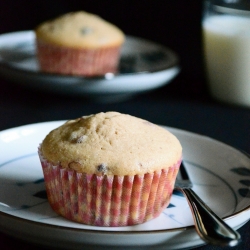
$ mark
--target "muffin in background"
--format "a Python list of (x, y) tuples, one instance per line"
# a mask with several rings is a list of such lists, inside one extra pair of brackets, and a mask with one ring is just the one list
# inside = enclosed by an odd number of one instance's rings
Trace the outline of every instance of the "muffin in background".
[(84, 11), (78, 11), (65, 14), (53, 20), (47, 21), (41, 24), (35, 29), (37, 53), (38, 61), (40, 65), (41, 71), (51, 73), (84, 76), (99, 76), (108, 73), (116, 73), (118, 67), (120, 55), (120, 51), (125, 39), (125, 36), (123, 32), (113, 24), (109, 23), (98, 16)]
[(116, 112), (108, 112), (91, 115), (68, 121), (61, 126), (51, 131), (45, 138), (39, 148), (39, 154), (42, 166), (49, 203), (55, 212), (72, 221), (97, 226), (125, 226), (139, 224), (157, 217), (169, 204), (176, 178), (182, 158), (182, 148), (177, 138), (166, 129), (139, 118)]

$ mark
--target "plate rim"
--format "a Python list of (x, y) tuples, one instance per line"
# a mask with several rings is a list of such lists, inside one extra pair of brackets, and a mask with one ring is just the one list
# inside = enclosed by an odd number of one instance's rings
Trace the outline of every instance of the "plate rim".
[[(27, 73), (38, 76), (42, 77), (65, 78), (73, 79), (94, 81), (103, 80), (112, 80), (116, 78), (127, 77), (133, 77), (137, 75), (144, 75), (153, 74), (166, 71), (173, 68), (179, 68), (180, 59), (176, 52), (171, 49), (168, 47), (156, 42), (151, 41), (151, 40), (135, 36), (130, 35), (126, 35), (126, 38), (131, 39), (135, 39), (140, 40), (140, 41), (149, 43), (158, 47), (165, 51), (171, 58), (172, 61), (169, 67), (151, 71), (149, 70), (141, 71), (133, 73), (134, 72), (128, 73), (118, 73), (116, 74), (108, 73), (103, 76), (95, 76), (91, 77), (77, 76), (65, 75), (53, 73), (48, 73), (40, 71), (38, 72), (25, 69), (22, 69), (18, 67), (14, 67), (6, 62), (5, 60), (0, 59), (0, 67), (15, 71), (21, 73)], [(16, 31), (0, 34), (0, 41), (3, 36), (25, 35), (30, 36), (34, 36), (35, 32), (32, 30), (23, 30), (19, 31)]]

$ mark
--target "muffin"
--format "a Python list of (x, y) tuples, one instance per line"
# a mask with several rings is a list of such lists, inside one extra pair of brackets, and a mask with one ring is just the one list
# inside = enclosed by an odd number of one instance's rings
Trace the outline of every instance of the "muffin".
[(40, 65), (41, 71), (52, 73), (83, 76), (99, 76), (108, 73), (116, 73), (119, 63), (120, 51), (125, 39), (123, 32), (118, 28), (112, 24), (93, 14), (82, 11), (68, 13), (53, 20), (47, 21), (41, 24), (35, 29), (37, 53), (38, 61)]
[(51, 131), (45, 138), (38, 149), (43, 171), (49, 203), (55, 212), (70, 220), (85, 224), (99, 226), (125, 226), (139, 224), (157, 217), (169, 204), (177, 174), (182, 158), (182, 148), (177, 138), (166, 129), (139, 118), (116, 112), (108, 112), (91, 115), (68, 121), (61, 126)]

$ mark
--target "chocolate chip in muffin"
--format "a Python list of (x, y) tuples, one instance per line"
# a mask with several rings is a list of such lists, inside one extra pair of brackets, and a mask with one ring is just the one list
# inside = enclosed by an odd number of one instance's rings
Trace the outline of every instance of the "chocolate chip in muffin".
[(80, 33), (83, 35), (87, 35), (93, 32), (93, 30), (89, 27), (83, 27), (82, 29), (81, 27)]
[(81, 143), (85, 141), (87, 137), (86, 135), (84, 135), (80, 136), (80, 137), (76, 139), (76, 143)]
[(104, 174), (107, 172), (108, 168), (106, 164), (103, 163), (97, 166), (97, 171)]
[(85, 141), (86, 141), (87, 137), (86, 135), (78, 135), (78, 133), (74, 132), (70, 135), (70, 136), (69, 140), (74, 143), (81, 143)]

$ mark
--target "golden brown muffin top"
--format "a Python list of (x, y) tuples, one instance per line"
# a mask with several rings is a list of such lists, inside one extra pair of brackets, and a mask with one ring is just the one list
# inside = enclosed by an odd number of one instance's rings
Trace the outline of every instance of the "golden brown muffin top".
[(37, 39), (46, 42), (61, 46), (64, 46), (72, 48), (88, 48), (92, 49), (96, 48), (105, 47), (120, 46), (124, 41), (125, 37), (122, 31), (114, 25), (104, 20), (98, 16), (93, 14), (82, 11), (68, 13), (52, 20), (44, 22), (37, 27), (35, 31)]
[(182, 148), (177, 138), (167, 130), (159, 126), (142, 119), (125, 114), (114, 112), (107, 112), (88, 116), (84, 116), (75, 120), (68, 121), (48, 134), (42, 143), (41, 148), (43, 156), (49, 161), (57, 165), (59, 163), (65, 168), (70, 168), (80, 172), (92, 174), (121, 175), (130, 175), (150, 173), (160, 169), (167, 168), (178, 162), (181, 158), (182, 154)]

